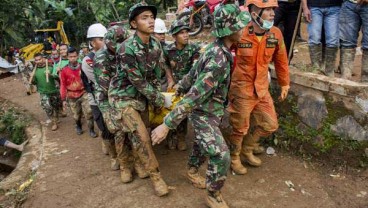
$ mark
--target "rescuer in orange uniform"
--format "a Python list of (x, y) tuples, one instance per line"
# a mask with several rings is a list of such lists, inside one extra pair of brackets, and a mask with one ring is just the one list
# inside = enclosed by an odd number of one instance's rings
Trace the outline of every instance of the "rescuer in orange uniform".
[[(232, 75), (229, 93), (229, 100), (230, 104), (228, 110), (230, 113), (230, 123), (234, 129), (231, 136), (227, 138), (231, 154), (231, 168), (237, 174), (244, 174), (248, 171), (242, 164), (240, 158), (241, 153), (250, 165), (255, 166), (260, 166), (262, 162), (259, 158), (255, 156), (253, 151), (259, 147), (259, 139), (269, 135), (278, 129), (277, 117), (272, 98), (268, 90), (269, 86), (268, 75), (268, 64), (274, 61), (278, 82), (281, 87), (280, 101), (284, 100), (287, 96), (289, 88), (289, 74), (287, 54), (282, 34), (278, 28), (273, 26), (273, 20), (275, 15), (274, 10), (278, 5), (276, 0), (247, 0), (246, 5), (249, 9), (253, 21), (243, 30), (243, 34), (241, 39), (237, 46), (237, 64)], [(255, 127), (253, 132), (248, 132), (250, 124), (251, 116)]]

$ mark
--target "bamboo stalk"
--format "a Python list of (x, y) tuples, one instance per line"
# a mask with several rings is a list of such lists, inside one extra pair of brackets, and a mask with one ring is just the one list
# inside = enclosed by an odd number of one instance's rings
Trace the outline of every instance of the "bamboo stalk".
[(37, 64), (35, 64), (35, 66), (31, 74), (30, 81), (29, 79), (29, 84), (32, 85), (32, 83), (35, 73), (37, 69)]
[(45, 69), (46, 75), (46, 81), (48, 84), (49, 80), (49, 74), (48, 63), (48, 59), (46, 59), (46, 71)]

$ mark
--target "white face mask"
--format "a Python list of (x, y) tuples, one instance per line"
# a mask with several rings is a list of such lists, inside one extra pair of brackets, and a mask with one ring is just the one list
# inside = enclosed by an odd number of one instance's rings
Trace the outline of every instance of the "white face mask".
[(256, 20), (255, 21), (256, 23), (261, 29), (266, 30), (270, 30), (274, 24), (274, 21), (265, 20), (261, 18), (257, 13), (256, 16), (260, 18), (262, 21), (263, 22), (262, 25)]

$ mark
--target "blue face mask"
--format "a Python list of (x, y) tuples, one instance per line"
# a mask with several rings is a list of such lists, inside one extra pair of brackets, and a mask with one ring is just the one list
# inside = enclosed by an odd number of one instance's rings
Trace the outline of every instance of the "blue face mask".
[(262, 29), (265, 30), (269, 30), (273, 27), (274, 23), (274, 21), (265, 20), (258, 16), (258, 14), (256, 14), (262, 21), (263, 22), (262, 25), (256, 20), (255, 21), (258, 26)]

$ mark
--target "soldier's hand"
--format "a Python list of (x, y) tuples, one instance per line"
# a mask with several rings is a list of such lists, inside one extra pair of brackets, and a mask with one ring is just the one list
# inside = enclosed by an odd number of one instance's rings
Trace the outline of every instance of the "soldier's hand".
[(281, 86), (281, 94), (279, 98), (278, 97), (279, 101), (281, 101), (285, 100), (286, 96), (287, 97), (290, 86), (288, 85), (286, 86)]
[(367, 4), (368, 2), (368, 0), (357, 0), (357, 4), (363, 5), (361, 4)]
[(168, 83), (167, 92), (173, 92), (174, 90), (174, 88), (173, 88), (175, 84), (173, 81), (169, 81)]
[(154, 129), (151, 134), (152, 141), (152, 145), (160, 144), (166, 137), (170, 129), (163, 123), (164, 124), (162, 124)]
[(177, 83), (175, 86), (174, 84), (173, 90), (175, 91), (175, 95), (178, 96), (182, 95), (181, 94), (180, 89), (179, 91), (179, 86)]

